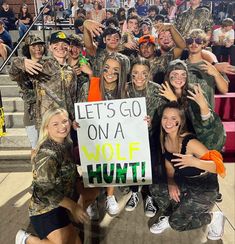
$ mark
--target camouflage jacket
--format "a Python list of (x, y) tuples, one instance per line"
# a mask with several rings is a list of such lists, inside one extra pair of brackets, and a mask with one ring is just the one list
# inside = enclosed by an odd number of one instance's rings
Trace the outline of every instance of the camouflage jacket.
[(36, 101), (35, 91), (33, 85), (32, 80), (32, 76), (25, 72), (24, 59), (23, 57), (18, 57), (13, 60), (13, 61), (9, 70), (9, 73), (11, 80), (16, 81), (18, 85), (20, 88), (20, 94), (25, 103), (26, 107), (28, 108), (25, 108), (29, 115), (29, 119), (32, 121), (35, 119)]
[(190, 7), (177, 17), (175, 25), (177, 29), (184, 38), (187, 37), (187, 36), (192, 29), (201, 29), (206, 32), (211, 31), (212, 29), (213, 23), (213, 19), (209, 9), (208, 8), (203, 6), (200, 6), (194, 10)]
[(220, 118), (213, 110), (210, 110), (211, 114), (209, 118), (206, 120), (202, 120), (199, 105), (192, 101), (189, 101), (189, 105), (187, 113), (187, 115), (192, 124), (195, 133), (199, 141), (200, 141), (210, 150), (216, 150), (221, 151), (225, 143), (226, 137), (226, 133), (224, 127)]
[(128, 83), (127, 89), (127, 93), (128, 97), (132, 98), (139, 97), (145, 97), (146, 99), (146, 101), (147, 115), (149, 115), (152, 119), (157, 108), (161, 106), (164, 102), (163, 103), (164, 98), (159, 95), (159, 91), (160, 85), (157, 84), (150, 81), (149, 81), (146, 88), (143, 90), (136, 90), (133, 85), (132, 82)]
[[(151, 73), (150, 79), (154, 79), (157, 73), (161, 72), (165, 74), (167, 70), (169, 64), (173, 59), (174, 61), (174, 53), (172, 48), (170, 51), (165, 54), (162, 55), (158, 57), (156, 57), (152, 60), (150, 62), (150, 75)], [(154, 80), (154, 82), (158, 82), (156, 81)]]
[(48, 139), (41, 145), (38, 151), (32, 161), (33, 167), (33, 180), (31, 188), (32, 190), (32, 195), (29, 206), (29, 215), (33, 216), (45, 213), (50, 211), (55, 208), (59, 207), (59, 204), (64, 197), (73, 198), (75, 191), (75, 187), (78, 176), (77, 170), (73, 160), (71, 151), (72, 149), (72, 144), (66, 142), (62, 144), (57, 143), (52, 140)]
[[(189, 73), (189, 84), (200, 84), (202, 89), (206, 95), (208, 99), (208, 102), (212, 110), (214, 110), (215, 105), (215, 101), (214, 97), (216, 84), (215, 81), (214, 77), (210, 75), (203, 71), (200, 67), (201, 64), (204, 64), (204, 62), (202, 61), (195, 63), (192, 64), (187, 61), (187, 65)], [(222, 74), (227, 81), (228, 83), (229, 81), (226, 75), (224, 74)]]
[(78, 95), (78, 91), (77, 78), (75, 73), (72, 68), (66, 64), (62, 66), (53, 57), (43, 63), (43, 67), (42, 71), (38, 76), (34, 77), (34, 84), (36, 91), (36, 103), (37, 107), (36, 116), (36, 124), (39, 129), (41, 123), (42, 117), (45, 111), (46, 111), (52, 107), (63, 107), (68, 111), (70, 119), (74, 121), (74, 104), (77, 100)]

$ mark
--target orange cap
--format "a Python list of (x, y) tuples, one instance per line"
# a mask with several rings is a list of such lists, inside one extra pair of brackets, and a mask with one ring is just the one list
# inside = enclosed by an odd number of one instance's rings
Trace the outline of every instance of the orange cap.
[(155, 45), (155, 37), (152, 35), (143, 35), (145, 36), (141, 36), (139, 39), (139, 45), (141, 45), (143, 43), (148, 43), (146, 42), (151, 43)]

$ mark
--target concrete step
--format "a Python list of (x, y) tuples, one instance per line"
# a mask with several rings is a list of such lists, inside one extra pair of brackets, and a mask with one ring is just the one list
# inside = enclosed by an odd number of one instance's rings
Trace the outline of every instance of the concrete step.
[(23, 112), (24, 110), (24, 103), (22, 99), (23, 98), (17, 97), (3, 97), (2, 99), (4, 111), (5, 113), (8, 112)]
[(23, 128), (24, 126), (23, 120), (24, 112), (7, 112), (3, 113), (5, 114), (5, 124), (6, 128)]
[(8, 74), (0, 74), (0, 86), (5, 85), (16, 85), (17, 83), (16, 82), (11, 80)]
[(2, 98), (3, 97), (19, 97), (19, 88), (16, 84), (14, 85), (1, 85), (0, 89), (1, 89)]
[(1, 150), (13, 148), (11, 149), (26, 149), (24, 148), (30, 149), (31, 147), (30, 143), (27, 136), (25, 128), (12, 128), (8, 129), (7, 127), (6, 131), (6, 135), (4, 137), (0, 137), (0, 148)]
[(1, 150), (0, 153), (0, 172), (7, 172), (26, 171), (30, 171), (32, 170), (31, 159), (31, 150), (20, 150), (22, 149), (15, 150), (17, 149), (13, 150), (12, 149), (10, 150)]

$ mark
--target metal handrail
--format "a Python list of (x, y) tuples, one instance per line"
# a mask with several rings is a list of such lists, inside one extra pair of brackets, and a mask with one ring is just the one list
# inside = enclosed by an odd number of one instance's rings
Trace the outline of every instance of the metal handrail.
[(3, 70), (6, 65), (17, 49), (21, 43), (28, 34), (29, 32), (37, 21), (38, 21), (39, 18), (42, 14), (42, 25), (43, 35), (43, 39), (45, 42), (45, 37), (44, 22), (43, 13), (47, 6), (52, 2), (53, 2), (53, 0), (49, 0), (41, 10), (37, 16), (35, 18), (33, 22), (29, 27), (25, 33), (19, 41), (5, 61), (3, 63), (0, 68), (0, 73)]

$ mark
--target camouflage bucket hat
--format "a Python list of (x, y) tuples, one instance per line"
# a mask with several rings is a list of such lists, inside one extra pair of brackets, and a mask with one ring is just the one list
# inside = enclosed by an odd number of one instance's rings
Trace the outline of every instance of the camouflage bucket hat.
[(70, 44), (69, 40), (67, 36), (64, 32), (60, 31), (57, 32), (53, 33), (52, 32), (50, 39), (50, 44), (58, 42), (64, 42), (68, 44), (68, 45)]
[(25, 45), (29, 45), (30, 47), (30, 45), (39, 44), (45, 44), (45, 43), (39, 36), (35, 35), (28, 35), (25, 39)]

